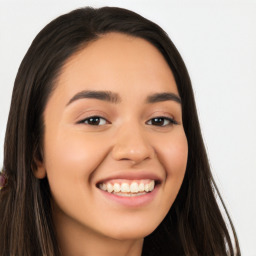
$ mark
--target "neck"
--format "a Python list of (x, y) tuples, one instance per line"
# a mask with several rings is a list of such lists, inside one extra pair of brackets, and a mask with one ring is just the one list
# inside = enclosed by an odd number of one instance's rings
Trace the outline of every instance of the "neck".
[(66, 218), (58, 209), (55, 213), (53, 217), (55, 225), (57, 238), (60, 250), (61, 250), (61, 256), (93, 256), (97, 255), (106, 256), (141, 256), (143, 243), (143, 238), (134, 239), (128, 240), (120, 240), (108, 237), (78, 223), (74, 220)]

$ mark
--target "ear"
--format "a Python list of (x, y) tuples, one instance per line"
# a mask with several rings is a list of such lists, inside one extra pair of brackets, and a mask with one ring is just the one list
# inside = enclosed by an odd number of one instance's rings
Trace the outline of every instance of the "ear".
[(33, 159), (31, 164), (31, 168), (34, 175), (37, 179), (42, 179), (46, 177), (46, 170), (42, 155), (42, 150), (39, 150), (39, 149), (38, 145), (35, 150), (33, 155)]
[(32, 161), (34, 162), (32, 165), (32, 170), (35, 177), (39, 179), (42, 179), (46, 177), (46, 170), (43, 162), (39, 160), (34, 159), (36, 160)]

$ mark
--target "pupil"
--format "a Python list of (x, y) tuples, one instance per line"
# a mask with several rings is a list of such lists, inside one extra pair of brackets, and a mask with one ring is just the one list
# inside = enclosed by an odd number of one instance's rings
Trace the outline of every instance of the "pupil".
[(154, 118), (152, 121), (153, 125), (163, 125), (164, 123), (164, 119), (162, 118)]
[(96, 117), (92, 117), (94, 118), (90, 118), (88, 121), (89, 124), (94, 125), (98, 125), (100, 121), (100, 118)]

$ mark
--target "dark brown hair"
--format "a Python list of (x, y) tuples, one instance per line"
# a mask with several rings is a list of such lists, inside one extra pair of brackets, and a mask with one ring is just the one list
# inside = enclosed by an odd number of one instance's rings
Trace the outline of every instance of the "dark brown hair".
[[(202, 255), (240, 255), (239, 245), (235, 231), (212, 176), (202, 138), (190, 79), (183, 60), (172, 42), (167, 35), (159, 26), (135, 13), (121, 8), (107, 7), (96, 9), (87, 7), (73, 11), (59, 17), (51, 22), (37, 35), (21, 63), (15, 82), (6, 133), (4, 151), (4, 163), (3, 170), (8, 176), (8, 186), (0, 191), (0, 256), (15, 255), (19, 256), (23, 255), (30, 256), (38, 255), (56, 256), (60, 255), (51, 213), (51, 196), (47, 178), (40, 180), (36, 179), (32, 172), (35, 158), (43, 158), (42, 151), (42, 141), (44, 130), (43, 112), (62, 67), (69, 57), (84, 47), (90, 42), (109, 32), (118, 32), (145, 39), (157, 48), (162, 54), (173, 72), (182, 102), (182, 110), (183, 122), (189, 149), (187, 167), (183, 183), (175, 201), (165, 218), (152, 234), (145, 238), (143, 249), (143, 255), (185, 255), (189, 256)], [(228, 221), (227, 225), (217, 203), (217, 197), (223, 205)]]

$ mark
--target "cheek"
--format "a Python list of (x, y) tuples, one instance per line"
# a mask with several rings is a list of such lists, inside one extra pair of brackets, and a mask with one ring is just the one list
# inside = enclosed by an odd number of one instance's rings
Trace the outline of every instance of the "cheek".
[(77, 132), (71, 132), (67, 130), (60, 133), (56, 136), (50, 136), (46, 137), (45, 150), (45, 166), (52, 193), (63, 197), (63, 194), (75, 187), (78, 193), (85, 189), (86, 185), (90, 186), (90, 178), (94, 171), (101, 163), (106, 153), (104, 148), (100, 140), (90, 139), (90, 136), (81, 136), (81, 133)]
[(172, 176), (173, 178), (181, 176), (184, 176), (185, 171), (187, 163), (188, 151), (188, 146), (186, 136), (183, 129), (181, 129), (176, 132), (171, 135), (173, 136), (170, 136), (159, 142), (157, 150), (160, 160), (162, 164), (165, 169), (167, 177), (168, 176)]
[[(48, 170), (52, 169), (57, 171), (59, 169), (68, 169), (74, 174), (80, 174), (80, 171), (88, 170), (89, 173), (96, 166), (100, 163), (101, 157), (100, 158), (102, 146), (100, 145), (100, 141), (90, 139), (90, 137), (86, 136), (82, 136), (78, 133), (66, 132), (64, 131), (63, 133), (54, 138), (46, 138), (45, 153), (46, 151), (46, 166)], [(49, 168), (53, 166), (56, 168)], [(97, 152), (97, 154), (94, 153)]]
[[(83, 215), (90, 216), (90, 206), (94, 204), (93, 198), (93, 192), (91, 178), (93, 176), (94, 172), (102, 162), (106, 154), (107, 148), (100, 138), (96, 140), (91, 136), (86, 136), (79, 131), (64, 130), (61, 132), (54, 134), (58, 134), (52, 137), (50, 133), (46, 134), (45, 141), (45, 165), (52, 196), (57, 206), (69, 216), (80, 219), (83, 219)], [(84, 202), (80, 204), (76, 202)]]
[(169, 138), (162, 141), (158, 148), (158, 156), (161, 163), (165, 171), (165, 182), (164, 180), (165, 185), (163, 187), (166, 197), (165, 196), (166, 203), (170, 208), (178, 193), (182, 183), (185, 174), (187, 162), (188, 152), (188, 147), (187, 140), (185, 134), (183, 130), (179, 130), (178, 132), (172, 134)]

